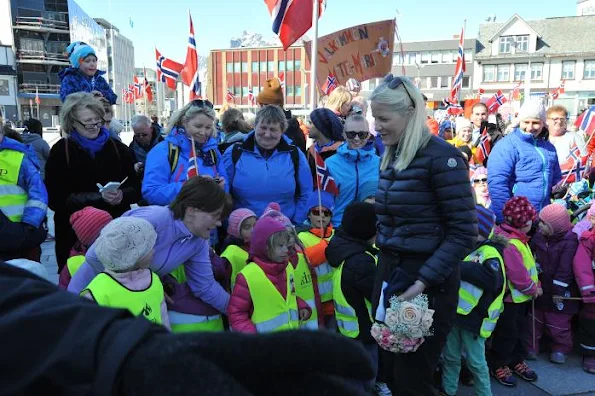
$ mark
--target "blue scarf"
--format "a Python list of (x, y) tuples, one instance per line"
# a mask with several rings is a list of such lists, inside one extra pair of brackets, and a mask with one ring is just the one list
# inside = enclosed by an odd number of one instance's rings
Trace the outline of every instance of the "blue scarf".
[(90, 139), (85, 137), (81, 135), (75, 130), (70, 134), (70, 138), (90, 154), (93, 159), (97, 152), (101, 150), (109, 139), (109, 133), (106, 129), (102, 127), (96, 139)]

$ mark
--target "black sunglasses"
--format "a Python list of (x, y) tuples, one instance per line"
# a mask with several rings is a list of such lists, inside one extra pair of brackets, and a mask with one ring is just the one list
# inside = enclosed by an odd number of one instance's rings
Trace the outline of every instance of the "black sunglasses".
[(400, 86), (402, 85), (404, 89), (412, 103), (413, 108), (416, 108), (415, 103), (402, 78), (398, 76), (393, 76), (392, 74), (388, 74), (384, 79), (384, 82), (387, 83), (388, 87), (391, 89), (396, 89)]
[(474, 179), (473, 182), (475, 184), (483, 183), (487, 183), (487, 178), (482, 178), (480, 179)]
[(356, 135), (361, 140), (363, 140), (367, 138), (369, 133), (368, 131), (346, 131), (345, 134), (348, 139), (355, 139)]
[(201, 108), (207, 107), (211, 109), (213, 109), (213, 103), (212, 103), (208, 100), (196, 99), (190, 102), (192, 106), (195, 106)]

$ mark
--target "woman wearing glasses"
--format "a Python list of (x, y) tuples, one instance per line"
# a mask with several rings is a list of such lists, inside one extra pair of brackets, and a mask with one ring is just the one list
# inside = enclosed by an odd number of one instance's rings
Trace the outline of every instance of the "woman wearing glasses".
[(404, 300), (409, 300), (422, 293), (428, 296), (430, 308), (434, 309), (433, 336), (427, 337), (416, 352), (390, 355), (384, 373), (393, 393), (399, 395), (430, 395), (436, 393), (432, 379), (457, 307), (459, 283), (459, 264), (473, 248), (477, 235), (477, 222), (475, 205), (470, 184), (467, 163), (458, 149), (436, 136), (432, 136), (426, 126), (426, 114), (422, 95), (408, 79), (389, 75), (373, 92), (370, 99), (372, 112), (377, 130), (386, 148), (380, 167), (380, 179), (375, 203), (378, 225), (376, 244), (380, 250), (373, 303), (373, 314), (377, 320), (383, 321), (383, 308), (388, 307), (388, 299), (394, 295)]
[(471, 181), (474, 189), (477, 203), (485, 208), (490, 208), (491, 204), (487, 181), (488, 181), (488, 170), (482, 166), (477, 168), (473, 174)]
[[(114, 219), (130, 209), (130, 205), (140, 200), (140, 185), (129, 150), (124, 144), (109, 137), (109, 132), (104, 126), (104, 109), (101, 102), (91, 94), (82, 92), (69, 95), (63, 105), (60, 115), (63, 138), (52, 147), (46, 166), (46, 182), (50, 208), (54, 211), (56, 251), (57, 263), (60, 271), (65, 264), (71, 249), (77, 240), (76, 236), (69, 222), (69, 215), (87, 206), (91, 206), (108, 211)], [(110, 182), (121, 182), (125, 183), (118, 189), (100, 192), (97, 184), (105, 185)]]
[(555, 146), (558, 157), (559, 164), (562, 165), (567, 161), (571, 148), (576, 145), (579, 149), (582, 155), (586, 154), (586, 144), (584, 136), (580, 136), (578, 132), (572, 132), (567, 130), (568, 124), (568, 112), (564, 106), (556, 105), (549, 108), (546, 113), (546, 121), (549, 134), (549, 141)]
[(369, 138), (369, 127), (365, 117), (359, 114), (355, 114), (348, 117), (344, 125), (343, 136), (347, 141), (337, 149), (336, 154), (325, 160), (327, 166), (339, 189), (339, 194), (335, 200), (335, 209), (333, 213), (332, 223), (334, 227), (340, 226), (344, 211), (349, 204), (356, 201), (362, 201), (367, 198), (362, 196), (362, 187), (367, 182), (378, 182), (378, 171), (380, 159), (376, 154), (374, 148), (367, 145)]

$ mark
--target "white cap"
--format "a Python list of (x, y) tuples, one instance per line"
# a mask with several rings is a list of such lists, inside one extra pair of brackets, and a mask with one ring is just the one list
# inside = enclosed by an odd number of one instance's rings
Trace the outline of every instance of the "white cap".
[(538, 119), (545, 123), (546, 119), (546, 110), (544, 106), (541, 101), (535, 100), (527, 100), (522, 106), (519, 111), (517, 119), (521, 121), (529, 119)]
[(97, 256), (106, 269), (117, 272), (124, 272), (135, 267), (139, 260), (147, 255), (154, 247), (157, 237), (155, 230), (151, 223), (143, 219), (134, 217), (121, 217), (112, 221), (102, 229), (100, 235), (94, 244), (94, 249)]
[(25, 270), (30, 272), (44, 279), (49, 281), (49, 275), (46, 268), (41, 263), (34, 261), (26, 259), (14, 259), (6, 261), (6, 263)]
[(456, 122), (456, 133), (458, 134), (462, 129), (469, 128), (472, 130), (473, 128), (471, 121), (463, 117), (458, 117), (455, 122)]

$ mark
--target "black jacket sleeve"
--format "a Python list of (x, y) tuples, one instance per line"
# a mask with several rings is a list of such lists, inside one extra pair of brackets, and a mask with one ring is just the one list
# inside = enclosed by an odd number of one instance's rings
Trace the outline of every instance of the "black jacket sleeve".
[(348, 281), (356, 291), (369, 300), (372, 300), (373, 287), (377, 268), (374, 259), (367, 254), (358, 254), (347, 259), (344, 265), (343, 274), (346, 282)]
[(475, 244), (477, 236), (477, 221), (475, 205), (469, 180), (468, 166), (460, 154), (454, 157), (439, 156), (433, 159), (431, 168), (432, 182), (439, 211), (444, 230), (444, 239), (438, 248), (419, 270), (419, 278), (428, 286), (442, 284), (460, 262), (472, 249)]
[(0, 211), (0, 259), (13, 259), (13, 252), (20, 252), (37, 247), (44, 241), (47, 235), (47, 231), (42, 227), (36, 228), (26, 223), (20, 222), (13, 222), (8, 219), (3, 212)]
[(482, 264), (474, 262), (464, 261), (461, 262), (461, 280), (468, 282), (482, 289), (483, 290), (491, 293), (501, 289), (503, 283), (503, 279), (500, 268), (500, 262), (496, 259), (488, 259)]

